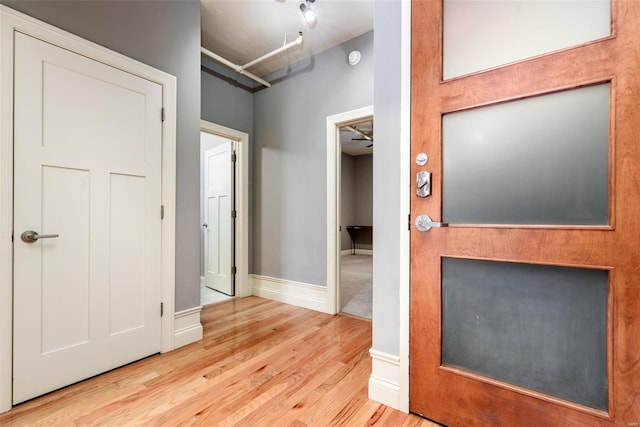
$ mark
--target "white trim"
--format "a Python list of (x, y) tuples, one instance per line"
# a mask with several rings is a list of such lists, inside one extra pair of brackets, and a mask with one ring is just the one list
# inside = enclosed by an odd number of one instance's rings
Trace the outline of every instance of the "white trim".
[(395, 409), (400, 409), (400, 370), (400, 358), (396, 356), (391, 355), (371, 349), (369, 351), (372, 361), (372, 372), (369, 379), (369, 398)]
[(339, 279), (339, 258), (341, 251), (339, 232), (340, 202), (340, 177), (341, 153), (339, 127), (372, 118), (374, 114), (373, 105), (327, 117), (326, 128), (327, 142), (326, 161), (327, 167), (326, 171), (327, 183), (327, 226), (326, 230), (327, 242), (327, 301), (330, 315), (340, 312), (338, 287)]
[(203, 120), (200, 120), (200, 130), (233, 140), (237, 142), (236, 152), (237, 156), (236, 171), (236, 181), (237, 185), (235, 194), (237, 214), (236, 221), (236, 276), (235, 297), (244, 297), (253, 295), (249, 279), (248, 252), (248, 238), (249, 234), (248, 227), (249, 217), (248, 188), (248, 170), (249, 134)]
[(200, 317), (202, 306), (198, 306), (193, 308), (174, 313), (174, 320), (175, 329), (174, 334), (174, 348), (178, 348), (198, 341), (203, 338), (203, 328), (200, 319)]
[(200, 276), (200, 282), (201, 286), (204, 286), (205, 282), (205, 278), (204, 276)]
[[(355, 255), (368, 255), (372, 256), (373, 254), (373, 250), (356, 248), (355, 251)], [(354, 254), (353, 253), (354, 251), (350, 249), (345, 249), (347, 250), (341, 250), (340, 253), (341, 256)]]
[(161, 230), (162, 258), (161, 283), (165, 314), (161, 321), (161, 352), (173, 350), (174, 330), (175, 271), (175, 201), (176, 119), (176, 78), (168, 74), (23, 14), (0, 4), (0, 49), (2, 53), (0, 61), (0, 317), (0, 413), (12, 408), (12, 299), (12, 270), (13, 266), (12, 253), (13, 171), (12, 167), (13, 151), (13, 84), (14, 32), (18, 31), (156, 83), (162, 86), (165, 115), (162, 136), (163, 153), (162, 168), (162, 200), (165, 215)]
[(401, 44), (400, 49), (401, 57), (400, 61), (401, 69), (400, 74), (401, 78), (400, 87), (401, 94), (400, 109), (400, 188), (399, 188), (401, 212), (398, 220), (400, 237), (399, 306), (399, 317), (400, 321), (399, 334), (399, 381), (398, 410), (409, 413), (409, 372), (410, 362), (409, 353), (410, 331), (410, 234), (405, 222), (411, 211), (410, 197), (411, 191), (411, 181), (410, 177), (411, 165), (411, 29), (411, 0), (401, 2)]
[(326, 313), (332, 314), (332, 307), (328, 304), (327, 297), (327, 287), (316, 285), (259, 275), (250, 275), (253, 286), (253, 295), (285, 303)]

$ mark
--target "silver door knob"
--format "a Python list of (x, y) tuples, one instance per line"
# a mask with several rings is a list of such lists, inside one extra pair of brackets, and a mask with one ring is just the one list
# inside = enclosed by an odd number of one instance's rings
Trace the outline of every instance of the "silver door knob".
[(419, 215), (415, 221), (415, 225), (417, 230), (423, 232), (429, 231), (433, 227), (448, 227), (449, 223), (439, 222), (433, 222), (431, 218), (427, 215)]
[(47, 238), (55, 238), (59, 237), (59, 234), (39, 234), (36, 232), (32, 230), (28, 230), (28, 231), (23, 232), (21, 236), (22, 241), (26, 242), (27, 243), (31, 243), (35, 242), (40, 239)]

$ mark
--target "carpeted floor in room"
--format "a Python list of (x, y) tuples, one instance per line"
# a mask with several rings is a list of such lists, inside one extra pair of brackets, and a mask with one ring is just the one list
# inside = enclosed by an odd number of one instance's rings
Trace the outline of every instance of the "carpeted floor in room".
[(340, 298), (341, 312), (350, 314), (365, 318), (372, 319), (372, 256), (368, 255), (341, 255), (340, 276)]

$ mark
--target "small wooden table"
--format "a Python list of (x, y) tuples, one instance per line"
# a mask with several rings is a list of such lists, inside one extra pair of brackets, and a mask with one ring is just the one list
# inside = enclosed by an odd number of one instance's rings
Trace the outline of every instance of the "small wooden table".
[(355, 255), (355, 247), (357, 232), (360, 231), (368, 231), (372, 233), (372, 226), (360, 225), (350, 225), (346, 227), (347, 231), (348, 232), (351, 239), (351, 243), (352, 255)]

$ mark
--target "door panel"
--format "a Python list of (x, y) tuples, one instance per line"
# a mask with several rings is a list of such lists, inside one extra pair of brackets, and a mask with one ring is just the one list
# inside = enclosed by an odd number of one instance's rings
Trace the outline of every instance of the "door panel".
[(606, 338), (608, 279), (608, 270), (561, 267), (556, 266), (442, 257), (442, 366), (458, 368), (490, 377), (517, 386), (537, 391), (602, 410), (607, 410), (607, 354)]
[(90, 310), (89, 297), (89, 243), (90, 173), (85, 170), (71, 169), (42, 166), (42, 230), (54, 230), (65, 239), (45, 240), (41, 241), (42, 257), (42, 282), (55, 284), (55, 286), (42, 286), (42, 352), (46, 354), (70, 347), (87, 343), (90, 338), (89, 314)]
[(221, 145), (206, 151), (205, 156), (205, 189), (206, 207), (205, 216), (207, 226), (205, 230), (205, 285), (211, 288), (229, 295), (234, 295), (234, 282), (232, 272), (234, 257), (234, 220), (232, 215), (233, 207), (233, 181), (234, 171), (232, 159), (233, 141), (228, 141)]
[(443, 4), (443, 78), (449, 79), (499, 66), (607, 37), (611, 34), (610, 3), (606, 0), (570, 1), (489, 1), (445, 0)]
[[(14, 241), (14, 310), (13, 399), (17, 403), (160, 351), (160, 283), (161, 127), (162, 89), (159, 85), (17, 32), (15, 38)], [(28, 243), (21, 240), (21, 233), (27, 230), (60, 236)]]
[(443, 220), (450, 223), (496, 224), (609, 225), (609, 138), (610, 84), (605, 83), (446, 114), (442, 117), (443, 197)]
[[(412, 226), (411, 249), (410, 410), (450, 426), (496, 425), (501, 426), (636, 425), (640, 420), (640, 285), (638, 281), (640, 177), (636, 164), (640, 159), (640, 122), (637, 118), (640, 88), (640, 2), (614, 1), (611, 8), (612, 36), (490, 70), (444, 81), (442, 67), (443, 2), (412, 1), (412, 158), (425, 151), (430, 160), (423, 168), (412, 163), (412, 174), (425, 170), (432, 172), (432, 195), (421, 199), (412, 192), (412, 219), (422, 214), (451, 223), (422, 233)], [(504, 112), (506, 107), (566, 94), (573, 95), (599, 89), (606, 95), (557, 108), (542, 106), (539, 112)], [(552, 211), (546, 199), (558, 201), (561, 215), (544, 216)], [(594, 117), (581, 114), (577, 106), (599, 111)], [(462, 145), (450, 147), (450, 135), (457, 134)], [(496, 2), (479, 1), (473, 7), (496, 6)], [(560, 129), (559, 138), (547, 133), (552, 126)]]

